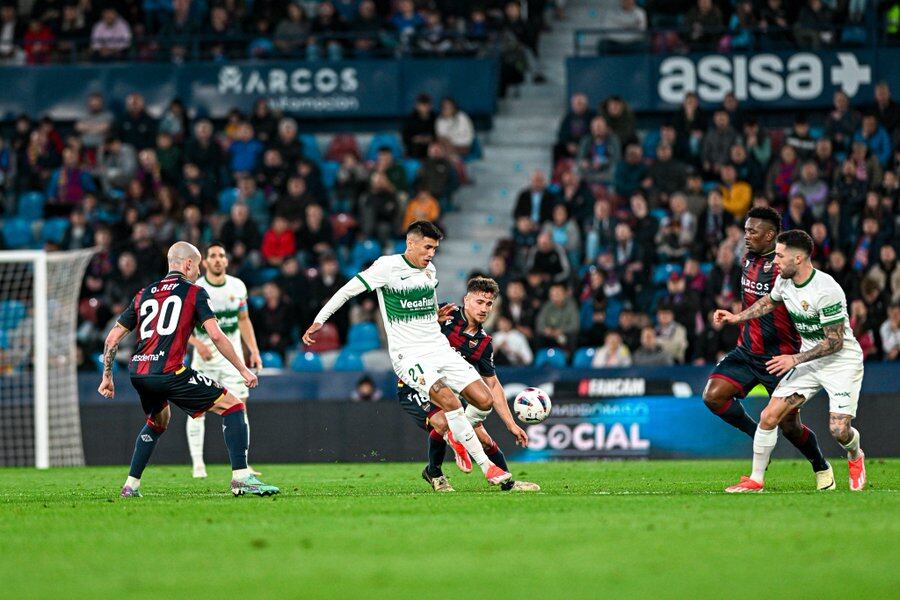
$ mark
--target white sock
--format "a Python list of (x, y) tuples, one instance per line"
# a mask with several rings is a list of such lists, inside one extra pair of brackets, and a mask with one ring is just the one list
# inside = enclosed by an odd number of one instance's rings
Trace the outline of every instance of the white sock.
[(133, 476), (128, 476), (124, 485), (130, 487), (134, 490), (137, 490), (140, 486), (140, 479), (132, 477)]
[(188, 418), (186, 426), (188, 446), (193, 464), (196, 466), (204, 464), (203, 452), (205, 436), (205, 414), (197, 418)]
[(243, 479), (251, 475), (251, 470), (249, 467), (247, 468), (233, 470), (232, 475), (232, 479), (239, 480)]
[(485, 411), (479, 409), (472, 404), (468, 404), (465, 410), (465, 415), (471, 425), (474, 427), (483, 422), (492, 411), (492, 409)]
[(850, 442), (841, 445), (847, 452), (848, 460), (855, 460), (859, 458), (860, 446), (860, 435), (857, 429), (851, 427), (852, 435)]
[(754, 437), (753, 446), (753, 455), (751, 479), (759, 483), (764, 483), (764, 475), (769, 463), (772, 452), (777, 442), (778, 434), (778, 429), (765, 430), (758, 426)]
[(482, 470), (486, 475), (488, 469), (492, 464), (486, 455), (479, 439), (478, 439), (472, 426), (468, 420), (462, 408), (444, 412), (448, 423), (449, 428), (456, 440), (464, 446), (473, 460), (480, 466)]

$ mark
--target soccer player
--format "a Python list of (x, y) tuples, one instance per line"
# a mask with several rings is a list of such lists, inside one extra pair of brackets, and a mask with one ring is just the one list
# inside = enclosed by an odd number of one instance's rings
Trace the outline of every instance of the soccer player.
[(223, 417), (223, 432), (232, 467), (231, 491), (235, 495), (251, 494), (266, 495), (278, 493), (278, 487), (263, 484), (248, 468), (249, 431), (246, 423), (244, 404), (233, 394), (214, 381), (183, 365), (189, 337), (196, 324), (201, 324), (218, 350), (240, 373), (247, 387), (254, 388), (258, 379), (241, 361), (230, 342), (219, 326), (206, 291), (193, 283), (199, 277), (200, 251), (188, 242), (176, 242), (168, 251), (169, 273), (162, 279), (139, 291), (106, 338), (103, 356), (104, 370), (98, 392), (111, 399), (115, 393), (111, 370), (119, 342), (134, 329), (140, 338), (130, 364), (130, 379), (140, 398), (147, 420), (137, 439), (128, 477), (120, 495), (124, 497), (140, 497), (141, 476), (160, 437), (167, 428), (170, 418), (170, 402), (195, 418), (207, 412), (215, 412)]
[[(781, 377), (767, 371), (766, 363), (774, 355), (797, 352), (800, 347), (800, 338), (784, 306), (774, 306), (771, 313), (756, 320), (741, 324), (738, 345), (718, 362), (710, 375), (703, 393), (703, 401), (712, 412), (724, 421), (752, 438), (756, 435), (757, 423), (747, 414), (739, 399), (761, 383), (771, 396)], [(745, 238), (747, 251), (742, 261), (741, 289), (743, 308), (748, 309), (770, 292), (778, 279), (779, 267), (775, 258), (776, 238), (779, 234), (781, 219), (775, 209), (758, 207), (750, 210), (745, 225)], [(799, 406), (793, 409), (779, 422), (779, 426), (787, 439), (809, 460), (815, 474), (817, 490), (835, 489), (833, 470), (824, 457), (813, 432), (800, 421)]]
[[(498, 284), (491, 278), (475, 277), (468, 281), (462, 309), (453, 304), (445, 304), (440, 307), (438, 314), (441, 329), (453, 348), (468, 362), (476, 368), (493, 394), (504, 401), (495, 403), (498, 415), (519, 444), (527, 446), (527, 434), (515, 422), (506, 402), (504, 390), (495, 372), (491, 337), (481, 327), (488, 317), (500, 292)], [(467, 473), (472, 471), (471, 459), (463, 446), (455, 440), (449, 430), (443, 411), (431, 405), (427, 396), (423, 396), (402, 382), (398, 380), (398, 400), (402, 409), (411, 416), (419, 427), (428, 432), (428, 451), (429, 463), (421, 475), (437, 492), (453, 492), (453, 488), (442, 471), (442, 465), (448, 444), (454, 449), (459, 468)], [(489, 459), (505, 471), (509, 471), (503, 452), (487, 432), (482, 422), (475, 426), (476, 434)], [(510, 479), (499, 486), (505, 491), (539, 491), (540, 487), (533, 483)]]
[[(249, 318), (246, 286), (240, 279), (227, 274), (228, 259), (224, 246), (218, 242), (213, 242), (207, 247), (204, 261), (205, 273), (196, 283), (207, 292), (220, 329), (227, 336), (239, 359), (243, 362), (242, 339), (249, 351), (249, 367), (252, 371), (263, 367), (252, 323)], [(197, 372), (223, 385), (246, 405), (249, 391), (241, 375), (215, 347), (201, 324), (196, 327), (189, 341), (194, 349), (191, 366)], [(192, 461), (194, 478), (206, 478), (207, 474), (203, 454), (205, 431), (205, 414), (186, 421), (187, 440)], [(250, 468), (256, 476), (261, 474)]]
[(856, 414), (864, 369), (862, 351), (850, 328), (845, 294), (832, 277), (813, 268), (810, 259), (814, 244), (809, 235), (799, 229), (781, 233), (777, 239), (775, 261), (781, 274), (770, 292), (749, 308), (736, 315), (724, 310), (715, 311), (715, 319), (728, 323), (740, 323), (759, 318), (772, 312), (779, 306), (785, 307), (802, 340), (800, 352), (778, 354), (766, 362), (767, 372), (782, 378), (763, 412), (754, 436), (752, 470), (750, 477), (743, 476), (739, 483), (726, 489), (730, 493), (755, 492), (764, 489), (764, 475), (777, 439), (777, 425), (789, 414), (824, 388), (829, 396), (830, 428), (832, 435), (847, 452), (849, 467), (849, 488), (854, 491), (862, 490), (867, 480), (859, 432), (850, 425)]
[[(507, 402), (493, 394), (474, 367), (453, 350), (438, 324), (436, 291), (438, 280), (432, 260), (443, 235), (439, 228), (427, 221), (417, 221), (408, 226), (405, 253), (380, 257), (366, 270), (358, 274), (340, 289), (323, 307), (303, 336), (304, 344), (315, 344), (314, 335), (330, 317), (350, 299), (366, 291), (376, 290), (388, 340), (388, 348), (394, 370), (400, 379), (444, 411), (449, 429), (479, 467), (490, 484), (499, 485), (511, 478), (510, 473), (490, 462), (472, 426), (484, 421), (496, 402)], [(468, 405), (464, 410), (457, 394), (461, 394)]]

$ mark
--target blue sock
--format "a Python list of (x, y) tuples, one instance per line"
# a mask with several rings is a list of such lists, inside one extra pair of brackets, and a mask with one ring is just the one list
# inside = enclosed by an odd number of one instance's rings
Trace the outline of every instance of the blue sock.
[(486, 450), (486, 454), (493, 463), (505, 471), (509, 472), (509, 469), (503, 453), (496, 442), (494, 442), (491, 448)]
[(729, 400), (722, 407), (714, 407), (707, 404), (708, 409), (715, 414), (725, 422), (742, 431), (752, 439), (755, 435), (757, 424), (753, 419), (749, 417), (741, 403), (738, 399), (734, 398)]
[(249, 445), (249, 428), (245, 419), (245, 411), (241, 409), (224, 415), (223, 416), (223, 433), (228, 451), (232, 468), (233, 470), (244, 469), (248, 467), (247, 456)]
[(158, 440), (164, 431), (157, 431), (153, 429), (148, 425), (145, 425), (140, 432), (135, 443), (135, 447), (130, 467), (129, 476), (140, 479), (143, 471), (148, 463)]
[(428, 453), (429, 461), (427, 469), (428, 474), (432, 477), (438, 477), (442, 475), (442, 466), (446, 452), (447, 444), (439, 434), (432, 430), (429, 435), (428, 440)]

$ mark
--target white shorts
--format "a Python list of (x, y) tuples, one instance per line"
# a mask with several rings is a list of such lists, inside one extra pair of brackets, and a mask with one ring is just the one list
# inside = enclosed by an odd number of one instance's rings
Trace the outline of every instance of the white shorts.
[(796, 394), (802, 395), (807, 401), (824, 388), (829, 397), (829, 409), (831, 413), (844, 414), (855, 418), (857, 410), (859, 397), (864, 371), (862, 359), (835, 356), (815, 360), (799, 365), (787, 373), (780, 381), (772, 396), (777, 397), (786, 397)]
[(249, 395), (249, 391), (243, 379), (234, 367), (229, 363), (219, 365), (215, 364), (206, 363), (202, 361), (192, 361), (192, 368), (202, 375), (206, 376), (219, 384), (239, 399), (246, 400)]
[(392, 365), (396, 374), (404, 383), (417, 391), (425, 398), (429, 398), (429, 391), (436, 381), (442, 379), (458, 395), (470, 384), (481, 379), (480, 373), (449, 345), (445, 348), (441, 348), (424, 353), (414, 355), (405, 353), (401, 353), (392, 357)]

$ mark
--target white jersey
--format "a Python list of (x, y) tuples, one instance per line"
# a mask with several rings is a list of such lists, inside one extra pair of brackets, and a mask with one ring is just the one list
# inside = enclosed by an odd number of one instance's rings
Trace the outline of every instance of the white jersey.
[(850, 326), (845, 293), (829, 274), (813, 269), (809, 279), (798, 285), (791, 280), (779, 276), (770, 294), (772, 300), (784, 303), (790, 318), (801, 338), (801, 351), (808, 351), (820, 343), (824, 338), (823, 328), (829, 325), (843, 322), (843, 348), (832, 356), (843, 359), (862, 360), (863, 354)]
[(413, 350), (431, 349), (450, 345), (442, 333), (437, 317), (438, 305), (436, 295), (438, 281), (433, 263), (421, 269), (414, 266), (401, 254), (379, 257), (368, 269), (355, 276), (369, 291), (376, 290), (387, 337), (389, 351), (392, 357)]
[[(231, 342), (238, 356), (243, 357), (240, 332), (238, 322), (239, 314), (248, 309), (247, 300), (248, 295), (246, 286), (240, 279), (226, 274), (224, 283), (220, 285), (211, 284), (204, 275), (195, 283), (208, 292), (210, 299), (210, 304), (218, 320), (219, 327)], [(209, 361), (203, 360), (195, 350), (191, 364), (192, 368), (202, 373), (211, 368), (222, 368), (227, 367), (236, 371), (233, 366), (217, 349), (201, 325), (195, 328), (194, 335), (206, 344), (211, 350), (213, 355)]]

